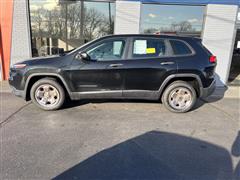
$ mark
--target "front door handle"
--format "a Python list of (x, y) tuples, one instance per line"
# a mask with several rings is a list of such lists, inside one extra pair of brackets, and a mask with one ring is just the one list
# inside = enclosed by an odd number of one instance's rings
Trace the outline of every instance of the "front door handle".
[(112, 64), (108, 66), (112, 67), (118, 67), (124, 65), (122, 64)]
[(162, 62), (161, 65), (171, 65), (176, 63), (170, 61), (168, 62)]

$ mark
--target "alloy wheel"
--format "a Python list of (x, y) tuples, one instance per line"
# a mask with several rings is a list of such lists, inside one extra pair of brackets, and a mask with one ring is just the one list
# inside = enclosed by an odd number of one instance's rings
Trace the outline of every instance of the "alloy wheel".
[(46, 107), (50, 107), (54, 106), (58, 103), (60, 99), (60, 95), (58, 89), (53, 86), (49, 84), (42, 84), (36, 89), (35, 94), (35, 98), (37, 102), (38, 103), (42, 106)]
[(186, 109), (190, 107), (193, 101), (192, 94), (190, 90), (184, 87), (180, 87), (173, 89), (170, 93), (168, 98), (169, 104), (171, 107), (177, 110), (182, 110)]

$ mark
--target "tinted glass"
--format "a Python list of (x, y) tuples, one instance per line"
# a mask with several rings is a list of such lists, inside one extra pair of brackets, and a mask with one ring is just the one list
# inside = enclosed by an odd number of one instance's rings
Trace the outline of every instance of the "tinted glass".
[(159, 39), (136, 39), (138, 40), (134, 40), (133, 49), (133, 57), (138, 58), (153, 57), (157, 57), (164, 56), (166, 53), (166, 47), (164, 41)]
[(120, 60), (122, 57), (124, 49), (124, 41), (120, 40), (114, 40), (112, 41), (107, 41), (100, 44), (94, 47), (87, 51), (92, 60), (103, 61), (116, 60)]
[(115, 7), (115, 3), (105, 2), (94, 2), (75, 0), (29, 0), (30, 8), (30, 13), (32, 41), (32, 56), (45, 56), (57, 54), (70, 51), (82, 45), (87, 42), (105, 35), (113, 34)]
[(197, 36), (197, 37), (201, 36), (202, 29), (203, 25), (203, 20), (204, 16), (205, 8), (204, 6), (195, 6), (177, 5), (147, 4), (143, 4), (141, 10), (141, 23), (140, 25), (141, 29), (141, 33), (148, 33), (152, 34), (156, 33), (165, 34), (177, 34), (191, 36)]
[(174, 52), (174, 55), (184, 55), (191, 54), (192, 52), (190, 49), (184, 42), (180, 41), (170, 40), (170, 42)]

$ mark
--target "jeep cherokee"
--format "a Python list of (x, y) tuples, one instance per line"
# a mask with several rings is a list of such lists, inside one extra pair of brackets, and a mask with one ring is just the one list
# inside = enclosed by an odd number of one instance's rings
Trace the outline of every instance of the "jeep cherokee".
[(42, 57), (24, 61), (13, 65), (10, 70), (10, 75), (9, 82), (15, 95), (23, 97), (26, 100), (32, 100), (33, 103), (45, 110), (55, 110), (61, 108), (67, 96), (72, 100), (76, 100), (102, 98), (106, 99), (111, 98), (138, 99), (158, 100), (162, 102), (166, 108), (173, 112), (187, 112), (194, 106), (196, 99), (209, 96), (214, 90), (215, 86), (214, 73), (216, 65), (216, 57), (211, 54), (201, 43), (201, 39), (189, 37), (172, 36), (164, 35), (113, 35), (106, 36), (90, 42), (66, 54), (52, 57)]

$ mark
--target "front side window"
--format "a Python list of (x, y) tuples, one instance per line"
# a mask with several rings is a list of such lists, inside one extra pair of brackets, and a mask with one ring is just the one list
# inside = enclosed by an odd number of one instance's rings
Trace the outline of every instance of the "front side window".
[(29, 0), (31, 32), (32, 50), (32, 57), (41, 56), (46, 56), (58, 54), (70, 51), (92, 40), (109, 34), (113, 34), (114, 29), (115, 3), (109, 1), (100, 2), (73, 0)]
[(106, 41), (102, 43), (101, 43), (87, 51), (88, 54), (92, 60), (101, 61), (118, 60), (120, 60), (121, 59), (123, 55), (125, 42), (122, 40), (109, 40), (111, 41)]
[(174, 55), (185, 55), (192, 54), (192, 51), (191, 50), (184, 42), (176, 40), (170, 40), (170, 43), (172, 47)]
[(166, 48), (164, 40), (158, 39), (135, 39), (133, 45), (133, 57), (135, 58), (139, 58), (156, 57), (160, 57), (166, 55)]

